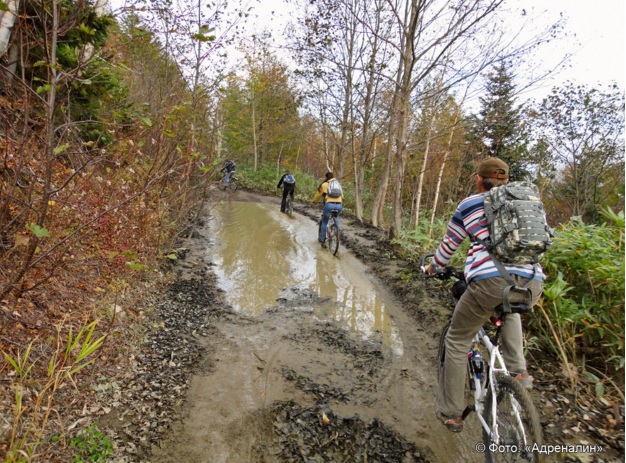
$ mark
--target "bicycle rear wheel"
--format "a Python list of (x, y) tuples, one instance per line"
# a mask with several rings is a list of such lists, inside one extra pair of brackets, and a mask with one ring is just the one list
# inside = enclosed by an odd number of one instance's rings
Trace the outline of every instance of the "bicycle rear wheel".
[[(514, 378), (500, 373), (495, 375), (496, 387), (496, 420), (499, 438), (497, 442), (483, 429), (483, 436), (486, 448), (486, 459), (487, 463), (504, 462), (541, 462), (540, 452), (531, 452), (533, 445), (541, 446), (543, 442), (543, 434), (538, 413), (529, 395)], [(491, 409), (494, 398), (490, 389), (487, 394), (483, 416), (487, 423), (491, 425)], [(490, 450), (490, 444), (495, 444), (499, 447), (496, 452)]]
[(293, 203), (289, 195), (288, 194), (287, 199), (285, 211), (289, 217), (292, 217), (293, 213)]
[(328, 247), (330, 251), (333, 255), (337, 254), (339, 246), (339, 230), (335, 223), (331, 223), (333, 224), (329, 224), (328, 229), (327, 237)]

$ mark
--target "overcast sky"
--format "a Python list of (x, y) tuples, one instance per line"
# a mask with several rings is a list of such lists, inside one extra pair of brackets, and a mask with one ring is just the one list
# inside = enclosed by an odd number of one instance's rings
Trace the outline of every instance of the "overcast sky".
[[(552, 24), (563, 14), (566, 18), (565, 30), (567, 37), (543, 46), (537, 56), (549, 68), (557, 67), (567, 53), (573, 55), (568, 63), (559, 67), (557, 73), (540, 88), (536, 89), (531, 96), (538, 98), (545, 96), (551, 87), (556, 86), (568, 80), (593, 86), (599, 84), (607, 86), (616, 81), (621, 89), (625, 89), (626, 63), (626, 17), (625, 0), (506, 0), (507, 7), (516, 12), (525, 9), (530, 17), (535, 19), (539, 29), (542, 24)], [(250, 4), (258, 15), (255, 26), (259, 29), (273, 25), (279, 30), (289, 16), (289, 9), (285, 7), (282, 0), (250, 0)]]
[(547, 57), (557, 60), (567, 52), (573, 54), (570, 64), (561, 70), (555, 81), (571, 80), (592, 85), (599, 83), (606, 85), (616, 81), (622, 90), (625, 88), (626, 65), (625, 60), (626, 35), (625, 31), (626, 13), (625, 0), (597, 0), (593, 2), (586, 0), (509, 0), (520, 5), (532, 5), (538, 11), (546, 10), (546, 14), (556, 18), (561, 11), (567, 17), (566, 31), (572, 35), (564, 40), (545, 46), (542, 52)]

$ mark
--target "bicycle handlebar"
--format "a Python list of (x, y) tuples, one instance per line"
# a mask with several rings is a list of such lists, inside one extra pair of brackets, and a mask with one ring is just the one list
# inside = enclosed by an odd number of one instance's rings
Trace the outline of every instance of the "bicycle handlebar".
[[(436, 271), (436, 273), (428, 275), (441, 280), (447, 280), (453, 277), (457, 279), (461, 280), (465, 279), (463, 270), (458, 269), (448, 266), (439, 271)], [(422, 256), (421, 263), (421, 269), (426, 275), (426, 260), (430, 258), (431, 260), (434, 256), (434, 254), (427, 254)]]

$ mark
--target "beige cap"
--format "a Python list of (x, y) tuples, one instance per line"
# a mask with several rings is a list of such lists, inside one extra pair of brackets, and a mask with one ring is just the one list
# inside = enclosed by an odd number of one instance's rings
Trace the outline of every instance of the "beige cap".
[(495, 157), (489, 157), (482, 161), (479, 165), (477, 172), (478, 175), (484, 178), (507, 179), (509, 176), (509, 168), (507, 164), (499, 158)]

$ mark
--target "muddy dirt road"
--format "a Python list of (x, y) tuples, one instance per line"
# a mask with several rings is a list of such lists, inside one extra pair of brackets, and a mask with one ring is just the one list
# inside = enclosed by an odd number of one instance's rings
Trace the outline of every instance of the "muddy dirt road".
[(342, 220), (343, 245), (336, 258), (316, 243), (318, 208), (298, 203), (293, 219), (279, 212), (279, 199), (239, 191), (224, 195), (207, 209), (206, 219), (180, 251), (180, 258), (171, 268), (177, 279), (156, 309), (162, 324), (148, 337), (145, 351), (136, 358), (135, 378), (119, 394), (122, 405), (105, 417), (105, 425), (118, 429), (117, 445), (123, 461), (205, 463), (300, 462), (480, 462), (485, 457), (474, 449), (481, 440), (478, 421), (471, 415), (462, 434), (449, 433), (435, 420), (436, 350), (441, 326), (447, 314), (435, 292), (403, 287), (401, 275), (416, 269), (398, 265), (391, 248), (379, 240), (380, 232)]
[[(344, 246), (336, 258), (316, 242), (316, 223), (301, 213), (290, 218), (280, 212), (275, 199), (239, 192), (210, 207), (210, 218), (189, 247), (184, 264), (194, 269), (211, 263), (225, 303), (230, 311), (211, 323), (215, 332), (205, 339), (211, 365), (208, 372), (194, 376), (189, 386), (188, 415), (153, 453), (152, 462), (369, 461), (483, 461), (472, 448), (478, 440), (468, 432), (461, 437), (450, 434), (434, 419), (435, 356), (436, 340), (431, 331), (418, 327), (383, 283)], [(350, 236), (349, 224), (344, 220), (344, 235)]]

